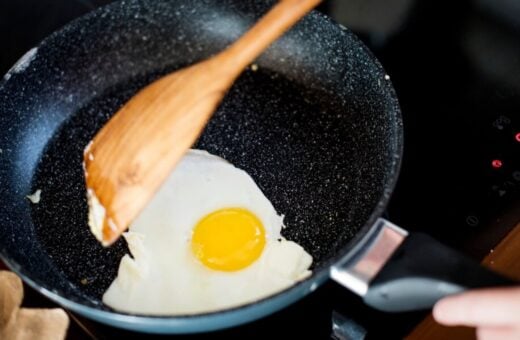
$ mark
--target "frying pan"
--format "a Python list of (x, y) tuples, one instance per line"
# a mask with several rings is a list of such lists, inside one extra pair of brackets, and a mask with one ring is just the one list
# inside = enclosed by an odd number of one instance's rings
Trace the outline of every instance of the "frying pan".
[[(101, 297), (116, 275), (120, 258), (128, 251), (123, 240), (108, 249), (101, 247), (87, 228), (87, 208), (81, 159), (83, 148), (108, 118), (140, 88), (164, 74), (208, 57), (226, 47), (272, 6), (273, 1), (209, 0), (142, 1), (130, 0), (109, 5), (71, 23), (28, 52), (4, 77), (0, 85), (0, 250), (2, 260), (27, 283), (51, 299), (71, 310), (102, 323), (143, 332), (170, 333), (202, 332), (241, 324), (271, 313), (303, 297), (331, 277), (363, 297), (367, 303), (382, 310), (399, 311), (426, 308), (443, 296), (474, 287), (512, 284), (509, 280), (489, 272), (425, 235), (411, 235), (381, 217), (397, 179), (403, 146), (401, 118), (397, 99), (388, 76), (366, 47), (348, 30), (316, 12), (311, 13), (258, 59), (258, 71), (246, 70), (231, 90), (203, 133), (196, 146), (226, 159), (249, 173), (280, 213), (286, 214), (284, 236), (301, 244), (314, 258), (313, 276), (280, 293), (244, 306), (219, 312), (191, 316), (157, 317), (119, 313), (102, 304)], [(41, 200), (34, 204), (24, 196), (41, 189)]]

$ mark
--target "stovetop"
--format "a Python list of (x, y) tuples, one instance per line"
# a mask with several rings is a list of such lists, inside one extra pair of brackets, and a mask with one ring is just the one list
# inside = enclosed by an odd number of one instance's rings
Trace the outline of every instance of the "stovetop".
[[(357, 33), (379, 59), (392, 79), (402, 107), (405, 130), (405, 151), (400, 179), (386, 216), (406, 229), (426, 232), (477, 259), (482, 258), (520, 219), (520, 28), (520, 4), (509, 0), (462, 0), (458, 1), (412, 0), (338, 0), (324, 2), (320, 9)], [(314, 339), (326, 339), (334, 336), (338, 339), (402, 338), (425, 316), (426, 312), (395, 314), (380, 313), (364, 306), (359, 298), (330, 281), (308, 297), (282, 311), (256, 322), (230, 330), (185, 338), (236, 338), (297, 337), (298, 333)], [(0, 74), (4, 73), (26, 51), (51, 32), (76, 17), (110, 0), (27, 0), (22, 2), (0, 2)], [(71, 328), (70, 338), (111, 338), (123, 335), (127, 338), (138, 338), (142, 335), (113, 329), (75, 316), (80, 323)], [(38, 306), (51, 304), (32, 292), (28, 304)]]

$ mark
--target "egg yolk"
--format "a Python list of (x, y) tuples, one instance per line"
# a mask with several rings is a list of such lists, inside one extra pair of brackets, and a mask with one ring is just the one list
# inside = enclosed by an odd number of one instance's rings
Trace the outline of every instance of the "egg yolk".
[(265, 231), (263, 226), (259, 219), (248, 210), (240, 208), (226, 208), (211, 213), (200, 220), (194, 229), (191, 245), (192, 250), (197, 258), (206, 266), (212, 269), (224, 271), (236, 271), (244, 268), (250, 265), (260, 256), (265, 245)]

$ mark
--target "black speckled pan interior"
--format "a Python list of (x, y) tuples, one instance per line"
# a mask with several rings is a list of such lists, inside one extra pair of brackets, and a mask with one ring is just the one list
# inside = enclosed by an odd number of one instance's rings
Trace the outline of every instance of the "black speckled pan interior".
[[(273, 1), (189, 0), (163, 1), (152, 0), (115, 3), (73, 22), (29, 52), (4, 78), (0, 85), (0, 254), (14, 268), (40, 286), (84, 305), (108, 309), (100, 303), (101, 295), (115, 277), (120, 258), (127, 250), (123, 240), (107, 250), (101, 247), (88, 230), (84, 181), (81, 161), (83, 148), (108, 118), (141, 87), (164, 74), (217, 53), (240, 35), (271, 5)], [(314, 272), (323, 271), (348, 251), (352, 240), (366, 231), (368, 218), (381, 211), (396, 178), (401, 147), (401, 125), (398, 104), (391, 85), (379, 64), (353, 34), (319, 14), (313, 12), (259, 58), (257, 71), (246, 70), (228, 94), (198, 142), (197, 147), (221, 156), (249, 173), (280, 213), (286, 214), (284, 236), (301, 244), (314, 258)], [(41, 201), (35, 205), (24, 197), (41, 189)]]

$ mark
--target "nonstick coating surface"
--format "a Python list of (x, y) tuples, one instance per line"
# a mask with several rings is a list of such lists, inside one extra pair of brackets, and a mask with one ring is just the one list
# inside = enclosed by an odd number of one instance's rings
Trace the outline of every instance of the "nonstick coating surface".
[[(111, 114), (140, 88), (159, 76), (214, 54), (235, 39), (273, 3), (263, 1), (128, 1), (111, 5), (78, 20), (46, 40), (0, 82), (0, 198), (0, 252), (15, 269), (45, 288), (76, 302), (108, 310), (100, 301), (101, 295), (115, 277), (120, 258), (127, 251), (123, 240), (106, 250), (88, 232), (84, 182), (81, 160), (83, 148)], [(226, 159), (249, 173), (280, 213), (286, 214), (284, 236), (301, 244), (314, 258), (314, 272), (321, 272), (348, 250), (348, 244), (365, 226), (370, 217), (382, 210), (395, 180), (401, 145), (399, 108), (392, 87), (380, 65), (352, 34), (317, 13), (312, 13), (258, 59), (258, 71), (247, 70), (231, 90), (207, 127), (197, 146)], [(42, 190), (40, 203), (32, 204), (24, 197), (38, 189)]]

